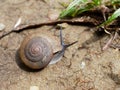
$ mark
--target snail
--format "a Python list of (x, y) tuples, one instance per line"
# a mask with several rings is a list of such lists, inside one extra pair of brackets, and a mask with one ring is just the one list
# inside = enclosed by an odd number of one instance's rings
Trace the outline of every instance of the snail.
[(59, 61), (60, 59), (61, 61), (62, 56), (63, 56), (66, 49), (68, 47), (77, 42), (73, 42), (73, 43), (66, 45), (64, 44), (62, 34), (62, 30), (60, 30), (60, 39), (56, 36), (54, 36), (50, 34), (47, 32), (42, 31), (41, 33), (35, 33), (30, 35), (25, 38), (21, 44), (20, 48), (19, 49), (19, 54), (20, 58), (24, 64), (28, 67), (32, 69), (41, 69), (45, 68), (48, 64), (53, 64)]

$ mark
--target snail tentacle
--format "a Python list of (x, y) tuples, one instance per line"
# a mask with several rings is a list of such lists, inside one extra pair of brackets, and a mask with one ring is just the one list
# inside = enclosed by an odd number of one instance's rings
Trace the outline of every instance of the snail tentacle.
[(69, 47), (78, 42), (78, 41), (73, 42), (69, 44), (65, 44), (63, 39), (62, 32), (62, 26), (60, 29), (60, 41), (62, 46), (62, 50), (60, 51), (64, 51)]
[(61, 58), (62, 58), (64, 54), (66, 49), (74, 44), (78, 42), (78, 41), (73, 42), (69, 44), (65, 44), (63, 39), (62, 32), (62, 28), (61, 26), (60, 33), (60, 42), (62, 46), (62, 49), (54, 54), (53, 58), (52, 59), (49, 64), (54, 64), (61, 60)]

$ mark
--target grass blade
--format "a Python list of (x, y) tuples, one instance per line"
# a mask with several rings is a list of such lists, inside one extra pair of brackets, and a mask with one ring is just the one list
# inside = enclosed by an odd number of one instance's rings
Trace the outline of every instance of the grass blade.
[(110, 23), (116, 19), (116, 18), (120, 16), (120, 8), (118, 9), (109, 17), (107, 21), (103, 22), (100, 26), (100, 27), (106, 25), (110, 24)]
[(95, 0), (89, 1), (91, 0), (74, 0), (74, 1), (70, 3), (68, 7), (60, 14), (60, 18), (63, 18), (69, 16), (73, 17), (78, 15), (86, 11), (88, 11), (93, 8), (99, 5), (101, 5), (101, 2), (103, 1), (99, 0)]
[(77, 8), (78, 5), (79, 7), (79, 5), (87, 2), (89, 0), (74, 0), (74, 1), (70, 3), (68, 7), (60, 14), (60, 18), (63, 18), (67, 16), (72, 16), (73, 13), (76, 12)]

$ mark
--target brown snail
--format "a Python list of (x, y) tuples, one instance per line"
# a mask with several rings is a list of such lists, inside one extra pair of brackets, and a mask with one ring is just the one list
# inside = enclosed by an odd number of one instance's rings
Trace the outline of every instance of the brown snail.
[(40, 32), (42, 33), (38, 33), (32, 34), (26, 37), (23, 41), (20, 47), (19, 51), (19, 55), (23, 63), (27, 66), (32, 69), (41, 69), (45, 67), (49, 64), (53, 64), (59, 61), (60, 59), (63, 55), (66, 48), (75, 43), (74, 41), (73, 43), (68, 45), (64, 45), (62, 38), (62, 32), (60, 32), (60, 39), (57, 37), (53, 36), (46, 32)]

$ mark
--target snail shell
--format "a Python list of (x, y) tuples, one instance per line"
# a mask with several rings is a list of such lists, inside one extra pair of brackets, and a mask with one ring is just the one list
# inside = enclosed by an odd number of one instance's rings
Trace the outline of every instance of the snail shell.
[(43, 32), (39, 33), (35, 33), (28, 36), (24, 39), (20, 47), (19, 52), (20, 57), (23, 63), (29, 67), (29, 68), (34, 69), (41, 69), (48, 65), (54, 56), (54, 52), (55, 53), (61, 50), (62, 48), (60, 44), (60, 42), (59, 38), (51, 34), (49, 33), (51, 32)]

